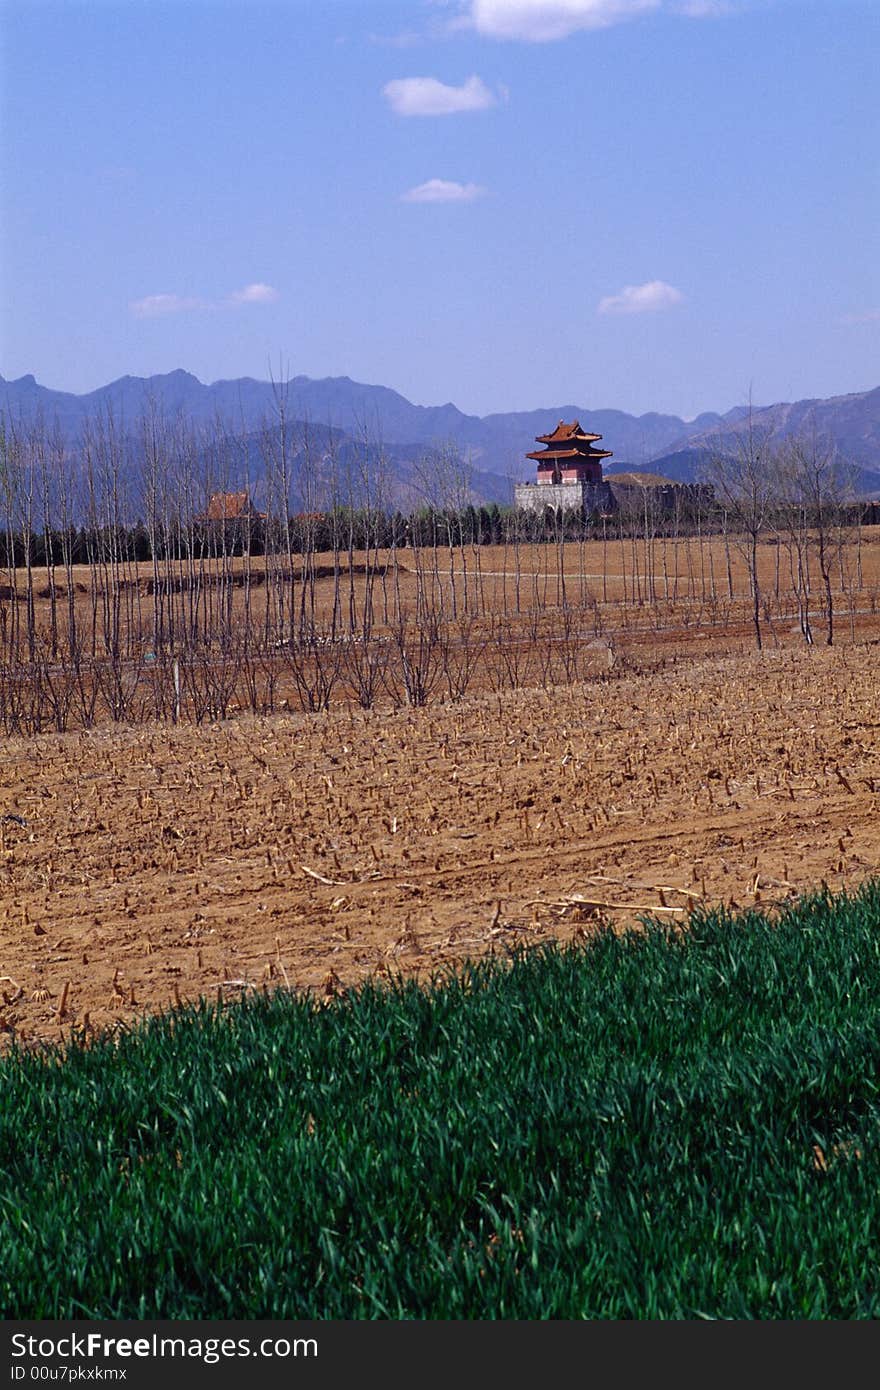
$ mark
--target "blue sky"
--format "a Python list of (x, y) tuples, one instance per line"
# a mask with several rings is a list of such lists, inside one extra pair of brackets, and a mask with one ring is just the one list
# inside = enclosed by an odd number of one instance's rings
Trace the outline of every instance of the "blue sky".
[(83, 392), (125, 374), (144, 375), (185, 367), (205, 381), (286, 371), (383, 383), (421, 404), (454, 403), (474, 413), (568, 404), (694, 415), (702, 410), (863, 390), (880, 384), (879, 0), (327, 0), (65, 0), (5, 0), (0, 6), (3, 139), (0, 226), (0, 370), (9, 379), (31, 372), (48, 387)]

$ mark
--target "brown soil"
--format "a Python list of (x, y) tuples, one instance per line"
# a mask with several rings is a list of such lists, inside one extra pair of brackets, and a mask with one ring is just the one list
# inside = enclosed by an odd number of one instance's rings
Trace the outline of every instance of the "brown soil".
[(567, 940), (605, 918), (621, 926), (653, 908), (680, 922), (693, 902), (775, 903), (819, 884), (854, 885), (874, 871), (880, 852), (880, 751), (873, 643), (835, 649), (797, 647), (729, 657), (690, 656), (664, 672), (616, 673), (572, 686), (472, 697), (458, 705), (414, 710), (243, 718), (214, 726), (146, 727), (6, 741), (0, 797), (0, 1022), (4, 1040), (57, 1040), (75, 1029), (105, 1027), (200, 996), (231, 998), (253, 988), (293, 985), (331, 994), (377, 971), (430, 973), (445, 965), (551, 936)]

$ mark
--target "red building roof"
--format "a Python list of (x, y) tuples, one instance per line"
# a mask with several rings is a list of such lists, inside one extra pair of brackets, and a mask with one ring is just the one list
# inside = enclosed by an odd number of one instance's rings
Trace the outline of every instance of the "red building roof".
[(536, 436), (536, 442), (551, 444), (566, 442), (576, 439), (583, 441), (594, 441), (602, 438), (601, 434), (584, 432), (578, 420), (568, 424), (561, 420), (552, 433), (545, 436)]
[(528, 453), (526, 457), (539, 460), (549, 460), (570, 458), (585, 459), (598, 459), (612, 456), (612, 451), (604, 451), (592, 449), (565, 448), (557, 449), (546, 449)]
[(578, 420), (568, 423), (560, 420), (556, 428), (549, 434), (536, 437), (536, 442), (546, 445), (543, 450), (528, 452), (527, 457), (537, 461), (540, 480), (542, 469), (558, 466), (559, 461), (575, 461), (574, 467), (591, 463), (600, 470), (597, 476), (594, 470), (583, 476), (584, 480), (598, 481), (601, 477), (601, 459), (612, 456), (612, 451), (594, 449), (593, 442), (602, 438), (601, 434), (584, 431)]
[(262, 515), (254, 510), (248, 492), (244, 490), (239, 492), (225, 493), (221, 492), (215, 493), (210, 496), (206, 513), (204, 519), (210, 521), (228, 521), (249, 518), (255, 518)]

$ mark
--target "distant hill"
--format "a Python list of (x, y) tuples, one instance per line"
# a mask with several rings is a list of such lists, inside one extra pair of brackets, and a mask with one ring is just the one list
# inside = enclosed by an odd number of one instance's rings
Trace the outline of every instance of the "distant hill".
[(621, 477), (637, 477), (641, 474), (650, 477), (658, 475), (671, 482), (684, 483), (700, 481), (704, 473), (710, 452), (708, 448), (688, 448), (665, 455), (654, 461), (648, 469), (631, 469), (626, 465), (612, 466), (604, 470), (609, 478)]
[[(834, 446), (841, 456), (853, 463), (875, 470), (880, 469), (880, 386), (870, 391), (823, 399), (808, 399), (790, 403), (778, 403), (752, 413), (751, 426), (758, 431), (772, 433), (775, 440), (799, 435), (808, 440), (814, 433), (818, 439)], [(720, 443), (734, 439), (749, 427), (749, 418), (747, 414), (724, 425), (720, 432)], [(703, 436), (697, 436), (698, 442), (704, 442)]]
[(749, 428), (760, 438), (769, 437), (776, 443), (795, 436), (808, 441), (814, 437), (821, 446), (830, 448), (854, 468), (854, 485), (861, 492), (874, 494), (880, 490), (880, 387), (870, 391), (823, 399), (809, 399), (791, 403), (780, 403), (751, 411), (731, 412), (720, 426), (691, 436), (668, 454), (662, 455), (652, 461), (657, 470), (683, 481), (693, 480), (704, 466), (707, 453), (734, 454)]
[(40, 414), (74, 441), (85, 420), (109, 409), (123, 422), (135, 422), (151, 403), (168, 417), (178, 413), (197, 424), (220, 419), (240, 433), (252, 433), (277, 416), (280, 399), (296, 427), (332, 427), (336, 441), (384, 452), (398, 481), (412, 497), (421, 485), (413, 471), (453, 449), (471, 465), (473, 498), (478, 501), (506, 501), (512, 498), (512, 482), (532, 476), (525, 456), (536, 435), (548, 432), (560, 419), (575, 419), (601, 435), (614, 456), (607, 473), (648, 469), (678, 481), (697, 481), (707, 450), (730, 452), (751, 418), (752, 428), (772, 430), (777, 438), (814, 431), (859, 468), (865, 492), (880, 491), (880, 388), (852, 395), (779, 404), (749, 410), (739, 405), (724, 413), (706, 413), (691, 421), (658, 413), (633, 416), (621, 411), (569, 404), (479, 417), (463, 413), (453, 403), (428, 407), (415, 405), (389, 387), (356, 382), (347, 377), (315, 379), (300, 375), (281, 386), (247, 377), (205, 384), (183, 369), (147, 378), (127, 376), (84, 395), (55, 391), (39, 384), (31, 374), (10, 382), (0, 375), (0, 408), (14, 419), (29, 420)]
[(596, 409), (570, 403), (527, 411), (480, 417), (464, 414), (453, 403), (428, 407), (415, 405), (390, 388), (356, 382), (347, 377), (317, 379), (297, 375), (282, 387), (250, 378), (223, 380), (206, 385), (184, 370), (146, 378), (126, 376), (83, 396), (55, 391), (39, 385), (32, 375), (11, 382), (0, 376), (0, 404), (14, 416), (31, 417), (39, 410), (69, 434), (78, 429), (84, 419), (109, 408), (124, 419), (136, 419), (151, 402), (171, 416), (179, 412), (203, 424), (218, 417), (249, 430), (274, 417), (282, 396), (290, 418), (328, 425), (357, 438), (380, 444), (425, 445), (454, 445), (479, 468), (516, 477), (530, 470), (523, 457), (536, 437), (559, 419), (588, 418), (592, 429), (605, 435), (616, 455), (624, 456), (632, 463), (643, 464), (684, 437), (721, 425), (725, 417), (709, 413), (688, 424), (679, 417), (652, 413), (637, 417), (616, 410)]

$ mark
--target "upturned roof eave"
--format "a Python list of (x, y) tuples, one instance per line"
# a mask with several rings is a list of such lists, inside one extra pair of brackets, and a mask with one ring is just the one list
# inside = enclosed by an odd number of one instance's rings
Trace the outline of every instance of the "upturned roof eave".
[(541, 451), (534, 451), (527, 453), (526, 457), (540, 462), (545, 460), (550, 461), (558, 459), (578, 459), (586, 461), (597, 460), (613, 456), (613, 451), (599, 450), (592, 450), (588, 451), (576, 449), (557, 450), (551, 449), (546, 449)]

